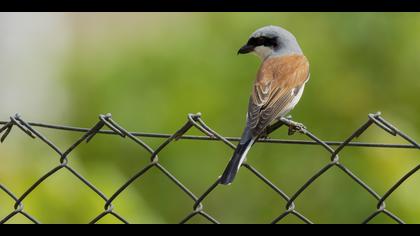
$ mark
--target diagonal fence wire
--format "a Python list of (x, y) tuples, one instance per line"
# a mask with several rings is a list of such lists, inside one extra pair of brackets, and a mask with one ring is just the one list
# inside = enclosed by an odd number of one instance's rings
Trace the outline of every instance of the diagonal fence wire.
[[(91, 224), (97, 223), (106, 216), (111, 215), (121, 222), (126, 224), (130, 223), (123, 216), (116, 211), (113, 202), (131, 185), (152, 169), (157, 169), (187, 196), (191, 199), (192, 210), (185, 218), (180, 219), (180, 223), (187, 223), (197, 216), (202, 216), (211, 223), (220, 224), (218, 220), (204, 210), (203, 202), (219, 185), (219, 178), (215, 180), (205, 192), (200, 195), (195, 194), (159, 162), (159, 155), (167, 146), (180, 139), (204, 140), (209, 141), (218, 141), (233, 149), (237, 148), (232, 142), (238, 141), (240, 138), (224, 137), (209, 127), (201, 118), (201, 113), (188, 115), (186, 123), (173, 134), (165, 134), (130, 132), (113, 120), (111, 114), (100, 115), (97, 123), (90, 128), (83, 128), (46, 124), (26, 121), (18, 114), (11, 116), (9, 121), (0, 121), (0, 143), (4, 142), (14, 127), (20, 130), (31, 138), (40, 140), (57, 154), (58, 164), (42, 176), (19, 196), (15, 194), (0, 182), (0, 191), (14, 202), (14, 210), (1, 220), (0, 224), (7, 223), (17, 215), (22, 215), (31, 222), (37, 224), (42, 223), (33, 216), (26, 212), (23, 204), (29, 195), (46, 180), (55, 176), (58, 172), (65, 171), (70, 173), (103, 200), (104, 208), (101, 213), (91, 220)], [(337, 168), (344, 173), (377, 201), (376, 210), (364, 219), (361, 223), (369, 223), (380, 214), (384, 214), (397, 223), (405, 223), (396, 214), (387, 209), (385, 202), (402, 184), (415, 174), (419, 172), (420, 164), (404, 175), (384, 194), (380, 195), (342, 163), (339, 156), (344, 148), (355, 146), (369, 148), (393, 148), (420, 149), (419, 144), (382, 117), (380, 113), (368, 114), (368, 120), (358, 128), (343, 142), (331, 141), (323, 141), (304, 127), (300, 127), (299, 132), (311, 139), (309, 140), (260, 139), (258, 143), (273, 143), (303, 145), (317, 145), (324, 149), (329, 155), (328, 162), (299, 188), (292, 195), (288, 195), (248, 162), (243, 163), (242, 167), (249, 171), (265, 185), (279, 196), (279, 204), (285, 204), (285, 210), (270, 222), (274, 224), (281, 222), (287, 215), (294, 215), (304, 223), (309, 224), (314, 223), (297, 209), (295, 202), (317, 179), (333, 168)], [(141, 168), (109, 197), (103, 193), (86, 178), (75, 169), (69, 165), (70, 154), (83, 142), (87, 143), (99, 134), (104, 135), (118, 135), (122, 138), (127, 139), (137, 144), (139, 148), (148, 151), (150, 160), (148, 164)], [(377, 126), (390, 135), (400, 137), (409, 144), (394, 144), (354, 142), (353, 140), (368, 130), (371, 126)], [(38, 130), (41, 129), (51, 129), (81, 133), (81, 137), (66, 150), (62, 150)], [(166, 139), (161, 145), (154, 149), (141, 139), (147, 137)], [(284, 124), (291, 127), (294, 122), (289, 118), (282, 118), (277, 128)], [(204, 135), (185, 135), (191, 128), (199, 131)]]

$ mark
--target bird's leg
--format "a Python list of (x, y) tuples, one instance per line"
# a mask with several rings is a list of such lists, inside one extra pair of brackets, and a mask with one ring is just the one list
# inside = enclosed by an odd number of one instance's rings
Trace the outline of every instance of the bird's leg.
[(259, 139), (269, 139), (269, 135), (279, 128), (284, 125), (287, 125), (289, 129), (288, 130), (288, 135), (292, 135), (296, 133), (296, 132), (303, 133), (305, 132), (306, 128), (303, 124), (296, 122), (291, 120), (292, 116), (290, 114), (289, 116), (276, 118), (274, 123), (270, 125), (263, 131), (259, 137)]
[(293, 121), (288, 117), (289, 118), (280, 117), (279, 119), (281, 122), (289, 127), (288, 134), (288, 135), (292, 135), (296, 132), (302, 133), (303, 134), (305, 132), (306, 128), (303, 124)]
[[(279, 119), (281, 118), (277, 118), (274, 123), (268, 126), (262, 133), (259, 138), (262, 139), (269, 139), (269, 135), (285, 124), (284, 122)], [(287, 119), (291, 119), (291, 116), (288, 116)]]
[(258, 139), (270, 139), (268, 131), (268, 127), (260, 134)]

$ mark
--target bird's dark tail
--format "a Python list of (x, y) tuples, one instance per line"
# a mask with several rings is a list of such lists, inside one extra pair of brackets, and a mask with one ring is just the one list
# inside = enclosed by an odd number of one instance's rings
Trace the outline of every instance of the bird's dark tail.
[(251, 147), (254, 143), (256, 139), (252, 137), (251, 133), (248, 128), (246, 128), (240, 142), (237, 147), (231, 159), (222, 176), (220, 180), (220, 184), (228, 185), (232, 183), (240, 167), (245, 159), (248, 152)]

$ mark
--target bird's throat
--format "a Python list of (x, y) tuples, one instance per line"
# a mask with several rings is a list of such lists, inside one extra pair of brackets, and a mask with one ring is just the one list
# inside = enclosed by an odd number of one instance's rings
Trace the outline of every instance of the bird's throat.
[(272, 55), (273, 51), (271, 48), (263, 46), (259, 46), (254, 49), (254, 53), (263, 61), (271, 55)]

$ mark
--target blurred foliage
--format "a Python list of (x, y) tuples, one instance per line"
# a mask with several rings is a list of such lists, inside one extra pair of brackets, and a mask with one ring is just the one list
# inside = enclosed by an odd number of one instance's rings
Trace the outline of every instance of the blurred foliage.
[[(420, 111), (419, 106), (420, 76), (420, 15), (413, 13), (134, 13), (66, 14), (71, 32), (69, 48), (60, 65), (59, 86), (67, 90), (69, 107), (65, 112), (69, 125), (91, 127), (96, 123), (98, 114), (112, 113), (114, 119), (127, 129), (134, 131), (172, 133), (184, 124), (188, 113), (202, 112), (204, 121), (224, 136), (239, 136), (244, 125), (248, 99), (253, 81), (260, 62), (255, 56), (237, 56), (236, 52), (254, 30), (265, 25), (279, 25), (294, 33), (311, 64), (311, 78), (301, 102), (292, 113), (294, 119), (303, 123), (316, 135), (325, 140), (343, 140), (367, 119), (367, 113), (382, 111), (385, 117), (420, 142)], [(296, 200), (297, 209), (315, 223), (359, 223), (375, 210), (376, 200), (337, 168), (326, 173)], [(109, 196), (148, 161), (148, 154), (132, 143), (120, 138), (97, 135), (89, 145), (83, 145), (70, 155), (70, 164), (102, 191)], [(127, 189), (115, 202), (116, 211), (130, 222), (145, 223), (177, 223), (191, 211), (193, 202), (161, 173), (154, 169)], [(65, 170), (46, 181), (25, 200), (25, 210), (44, 223), (87, 223), (102, 211), (104, 202)], [(217, 188), (204, 202), (205, 210), (223, 223), (268, 223), (284, 211), (285, 202), (246, 170), (242, 170), (233, 186)], [(328, 162), (329, 157), (321, 147), (265, 144), (257, 146), (250, 152), (248, 160), (286, 193), (292, 195), (303, 183)], [(223, 170), (232, 151), (221, 143), (183, 140), (171, 145), (160, 154), (161, 163), (198, 196), (203, 193)], [(34, 142), (15, 130), (0, 148), (0, 181), (20, 195), (36, 180), (58, 163), (59, 158), (39, 141)], [(419, 162), (418, 150), (404, 150), (349, 148), (341, 154), (342, 162), (381, 195)], [(387, 200), (387, 207), (408, 223), (418, 223), (420, 219), (420, 177), (418, 172)], [(64, 148), (69, 146), (80, 135), (45, 130), (47, 136)], [(402, 143), (379, 129), (372, 128), (358, 140)], [(13, 202), (0, 192), (0, 219), (12, 210)], [(153, 147), (157, 147), (163, 139), (143, 139)], [(288, 138), (284, 128), (271, 137)], [(373, 223), (387, 223), (391, 221), (385, 217), (378, 217)], [(16, 217), (10, 223), (24, 223), (28, 221), (22, 217)], [(100, 223), (115, 223), (115, 219), (106, 216)], [(59, 109), (60, 104), (54, 104), (49, 109), (50, 114)], [(283, 222), (294, 223), (300, 222), (291, 216)], [(199, 217), (192, 222), (201, 223), (205, 221)], [(53, 123), (61, 124), (63, 120), (57, 120)], [(199, 134), (193, 129), (189, 134)]]

